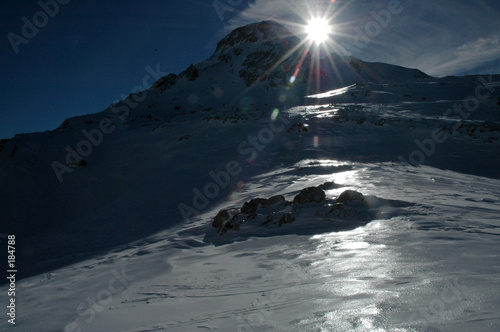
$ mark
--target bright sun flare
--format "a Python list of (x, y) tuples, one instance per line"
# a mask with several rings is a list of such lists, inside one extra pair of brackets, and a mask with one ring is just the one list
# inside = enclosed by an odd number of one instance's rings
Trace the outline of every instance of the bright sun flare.
[(322, 18), (314, 18), (309, 21), (306, 27), (306, 31), (310, 40), (314, 41), (318, 45), (325, 41), (328, 37), (328, 36), (331, 31), (331, 27), (327, 20)]

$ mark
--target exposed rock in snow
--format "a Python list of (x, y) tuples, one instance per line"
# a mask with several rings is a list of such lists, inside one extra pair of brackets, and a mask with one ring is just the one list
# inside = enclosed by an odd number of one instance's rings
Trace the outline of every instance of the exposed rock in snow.
[(363, 196), (364, 195), (360, 193), (355, 191), (350, 190), (346, 190), (348, 191), (344, 191), (339, 197), (338, 196), (337, 203), (345, 203), (360, 200), (362, 200)]
[(199, 78), (199, 72), (197, 68), (192, 64), (189, 67), (179, 75), (179, 77), (184, 78), (185, 78), (189, 81), (194, 81), (198, 76)]
[(333, 182), (328, 182), (316, 187), (307, 187), (295, 196), (292, 202), (288, 201), (281, 195), (272, 197), (268, 199), (262, 198), (256, 198), (244, 203), (241, 208), (222, 209), (215, 217), (211, 225), (213, 230), (209, 230), (204, 241), (215, 243), (225, 243), (253, 236), (259, 236), (264, 237), (282, 234), (313, 234), (328, 231), (343, 230), (356, 227), (377, 218), (386, 219), (395, 215), (402, 208), (414, 205), (406, 202), (386, 200), (371, 196), (366, 196), (361, 193), (351, 190), (346, 190), (336, 199), (327, 197), (324, 190), (333, 187)]
[(306, 188), (304, 189), (294, 198), (293, 203), (303, 204), (315, 202), (319, 203), (323, 201), (325, 198), (325, 193), (321, 188), (317, 187), (309, 187), (311, 188)]
[(272, 197), (268, 199), (257, 198), (252, 200), (248, 202), (245, 202), (241, 209), (241, 212), (244, 213), (250, 214), (255, 213), (257, 208), (261, 205), (265, 207), (273, 205), (280, 204), (286, 205), (291, 203), (285, 200), (284, 196), (280, 195), (277, 195)]
[(212, 227), (219, 229), (220, 229), (229, 221), (230, 221), (233, 216), (239, 213), (239, 210), (235, 209), (230, 209), (232, 210), (222, 210), (217, 214), (212, 223)]
[(163, 93), (169, 88), (175, 84), (178, 78), (178, 76), (174, 74), (171, 73), (155, 82), (152, 87), (152, 89), (159, 89), (161, 94), (162, 93)]

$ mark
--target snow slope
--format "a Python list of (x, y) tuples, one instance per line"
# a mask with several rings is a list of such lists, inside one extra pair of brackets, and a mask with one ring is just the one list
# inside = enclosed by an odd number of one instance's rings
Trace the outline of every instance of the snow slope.
[[(282, 168), (252, 181), (251, 190), (260, 194), (275, 192), (272, 188), (288, 187), (292, 193), (303, 184), (316, 184), (327, 180), (334, 181), (338, 188), (327, 191), (329, 198), (349, 189), (411, 203), (398, 214), (387, 219), (374, 218), (364, 225), (338, 231), (336, 222), (326, 231), (316, 235), (289, 235), (256, 237), (216, 247), (203, 242), (205, 224), (211, 221), (216, 210), (208, 212), (200, 218), (198, 225), (188, 225), (154, 235), (89, 260), (40, 276), (25, 279), (19, 286), (18, 300), (23, 309), (14, 331), (48, 331), (79, 328), (83, 331), (276, 331), (497, 331), (500, 325), (498, 308), (500, 267), (498, 263), (500, 225), (497, 218), (500, 195), (500, 181), (427, 167), (398, 166), (389, 163), (373, 164), (350, 163), (330, 173), (322, 172), (323, 166), (310, 160), (291, 168)], [(126, 281), (122, 290), (106, 297), (114, 273), (121, 274)], [(317, 203), (302, 207), (312, 223), (329, 221), (314, 215)], [(359, 215), (360, 219), (373, 216), (367, 209)]]
[[(15, 328), (0, 318), (0, 330), (8, 328), (20, 331), (194, 331), (198, 330), (241, 331), (470, 331), (495, 331), (499, 329), (498, 239), (500, 100), (500, 76), (431, 78), (420, 71), (333, 55), (320, 60), (305, 52), (305, 45), (275, 22), (262, 22), (235, 30), (220, 42), (213, 56), (181, 73), (166, 75), (141, 95), (133, 95), (102, 112), (66, 120), (58, 129), (50, 132), (20, 135), (0, 143), (0, 232), (16, 234), (19, 241), (18, 257), (19, 275), (17, 298), (20, 307)], [(92, 150), (83, 156), (84, 141)], [(5, 285), (0, 294), (2, 304), (6, 298)], [(302, 200), (301, 193), (316, 193)], [(55, 173), (54, 164), (66, 172)]]

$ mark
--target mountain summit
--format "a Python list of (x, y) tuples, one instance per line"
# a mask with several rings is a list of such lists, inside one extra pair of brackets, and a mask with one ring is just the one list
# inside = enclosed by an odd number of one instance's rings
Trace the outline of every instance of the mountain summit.
[(228, 48), (233, 47), (238, 44), (249, 43), (254, 43), (259, 41), (274, 40), (284, 40), (282, 39), (292, 40), (296, 43), (301, 42), (298, 38), (292, 35), (288, 29), (274, 21), (262, 21), (264, 22), (255, 23), (242, 27), (236, 29), (220, 41), (217, 45), (216, 53)]
[[(276, 100), (286, 91), (295, 97), (288, 100), (287, 107), (304, 102), (302, 96), (318, 93), (358, 83), (381, 81), (402, 82), (408, 80), (422, 79), (430, 77), (416, 69), (409, 69), (381, 63), (367, 63), (355, 58), (331, 54), (322, 58), (314, 58), (307, 45), (283, 26), (273, 21), (263, 21), (235, 29), (220, 41), (213, 55), (205, 61), (191, 66), (178, 76), (172, 73), (158, 82), (152, 87), (160, 89), (162, 93), (176, 84), (178, 78), (190, 81), (180, 85), (183, 92), (187, 84), (198, 90), (198, 85), (202, 85), (202, 90), (207, 88), (236, 95), (250, 86), (257, 95), (264, 93)], [(173, 89), (171, 95), (181, 93)]]

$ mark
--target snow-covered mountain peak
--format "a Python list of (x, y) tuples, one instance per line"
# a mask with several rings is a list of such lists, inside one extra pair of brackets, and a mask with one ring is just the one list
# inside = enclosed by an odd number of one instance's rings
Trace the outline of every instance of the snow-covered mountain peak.
[[(252, 87), (252, 95), (265, 95), (269, 97), (263, 104), (269, 104), (269, 100), (278, 100), (283, 94), (285, 89), (296, 96), (295, 100), (287, 99), (287, 107), (303, 104), (301, 96), (323, 92), (348, 86), (357, 83), (388, 81), (413, 81), (430, 77), (418, 70), (404, 68), (387, 64), (367, 63), (352, 57), (345, 57), (334, 53), (321, 59), (315, 58), (308, 46), (285, 27), (273, 21), (263, 21), (238, 28), (231, 32), (218, 43), (216, 51), (209, 59), (191, 66), (178, 75), (170, 74), (158, 80), (153, 86), (152, 90), (159, 90), (162, 95), (173, 87), (177, 86), (164, 96), (162, 103), (175, 99), (174, 107), (178, 109), (182, 108), (185, 112), (195, 112), (194, 108), (213, 109), (214, 94), (218, 110), (223, 104), (230, 105), (232, 100), (222, 100), (229, 96), (237, 96), (243, 91), (250, 92), (245, 88)], [(187, 90), (196, 91), (197, 102), (184, 105), (177, 100)], [(201, 91), (206, 92), (207, 98), (201, 98)], [(278, 108), (282, 105), (273, 105)]]
[(218, 43), (216, 53), (222, 52), (228, 48), (234, 47), (239, 44), (254, 43), (262, 41), (277, 40), (285, 40), (299, 42), (299, 39), (291, 34), (289, 30), (275, 21), (262, 21), (264, 22), (255, 23), (235, 29)]

